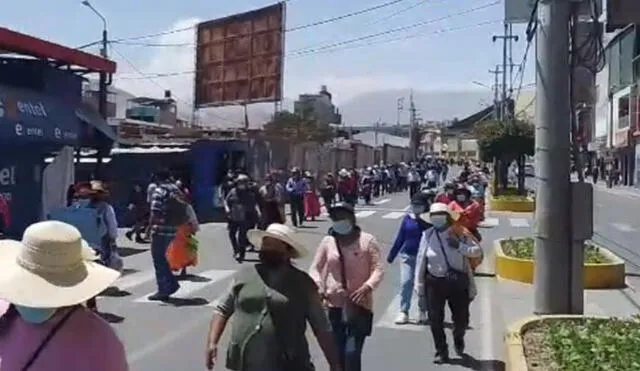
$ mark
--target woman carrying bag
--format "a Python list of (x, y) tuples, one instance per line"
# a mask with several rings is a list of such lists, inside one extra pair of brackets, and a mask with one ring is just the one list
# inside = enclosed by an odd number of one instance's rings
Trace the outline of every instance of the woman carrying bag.
[(341, 356), (342, 368), (346, 371), (362, 371), (361, 357), (366, 337), (371, 336), (373, 317), (373, 292), (379, 285), (383, 278), (384, 273), (380, 255), (380, 247), (374, 236), (361, 230), (357, 225), (353, 207), (347, 203), (338, 203), (329, 209), (329, 215), (333, 223), (328, 235), (321, 241), (308, 273), (315, 281), (328, 307), (328, 315)]

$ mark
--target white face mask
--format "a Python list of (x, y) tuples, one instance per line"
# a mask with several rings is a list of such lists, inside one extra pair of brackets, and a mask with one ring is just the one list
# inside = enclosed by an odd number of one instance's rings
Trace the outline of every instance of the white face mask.
[(447, 215), (431, 215), (430, 217), (431, 223), (434, 227), (439, 228), (446, 226), (447, 222)]
[(466, 201), (466, 196), (464, 195), (457, 195), (456, 199), (458, 199), (456, 200), (462, 202)]

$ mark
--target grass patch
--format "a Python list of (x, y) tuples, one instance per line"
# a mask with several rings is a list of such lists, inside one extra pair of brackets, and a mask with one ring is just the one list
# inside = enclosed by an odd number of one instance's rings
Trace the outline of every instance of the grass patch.
[(493, 199), (503, 201), (520, 201), (524, 202), (527, 201), (531, 202), (530, 198), (528, 196), (520, 195), (496, 195), (498, 196), (493, 196)]
[[(516, 258), (533, 260), (535, 251), (534, 240), (533, 238), (528, 237), (526, 238), (509, 238), (501, 241), (501, 246), (505, 255)], [(586, 264), (602, 264), (611, 262), (608, 258), (601, 253), (599, 247), (589, 243), (585, 243), (584, 256), (584, 260)]]
[(543, 321), (525, 332), (523, 338), (524, 349), (529, 371), (631, 371), (640, 370), (640, 322), (637, 318), (626, 320), (612, 318), (610, 319), (551, 319)]

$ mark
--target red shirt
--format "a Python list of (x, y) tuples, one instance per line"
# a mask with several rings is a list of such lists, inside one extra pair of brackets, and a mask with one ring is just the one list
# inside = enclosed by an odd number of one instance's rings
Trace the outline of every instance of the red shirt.
[(473, 201), (468, 205), (464, 208), (455, 201), (449, 204), (450, 209), (455, 211), (459, 213), (460, 215), (459, 223), (468, 229), (473, 230), (477, 229), (480, 222), (482, 218), (482, 208), (480, 204), (474, 201)]
[(454, 200), (450, 197), (452, 197), (445, 193), (438, 195), (435, 200), (435, 202), (439, 203), (443, 203), (447, 205), (449, 205)]

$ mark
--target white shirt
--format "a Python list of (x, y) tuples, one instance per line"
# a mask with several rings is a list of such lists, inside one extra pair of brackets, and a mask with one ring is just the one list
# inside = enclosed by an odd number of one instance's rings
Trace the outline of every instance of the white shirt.
[(157, 188), (157, 184), (156, 184), (152, 182), (152, 183), (149, 184), (147, 190), (147, 203), (149, 203), (150, 204), (152, 199), (152, 195), (156, 188)]

